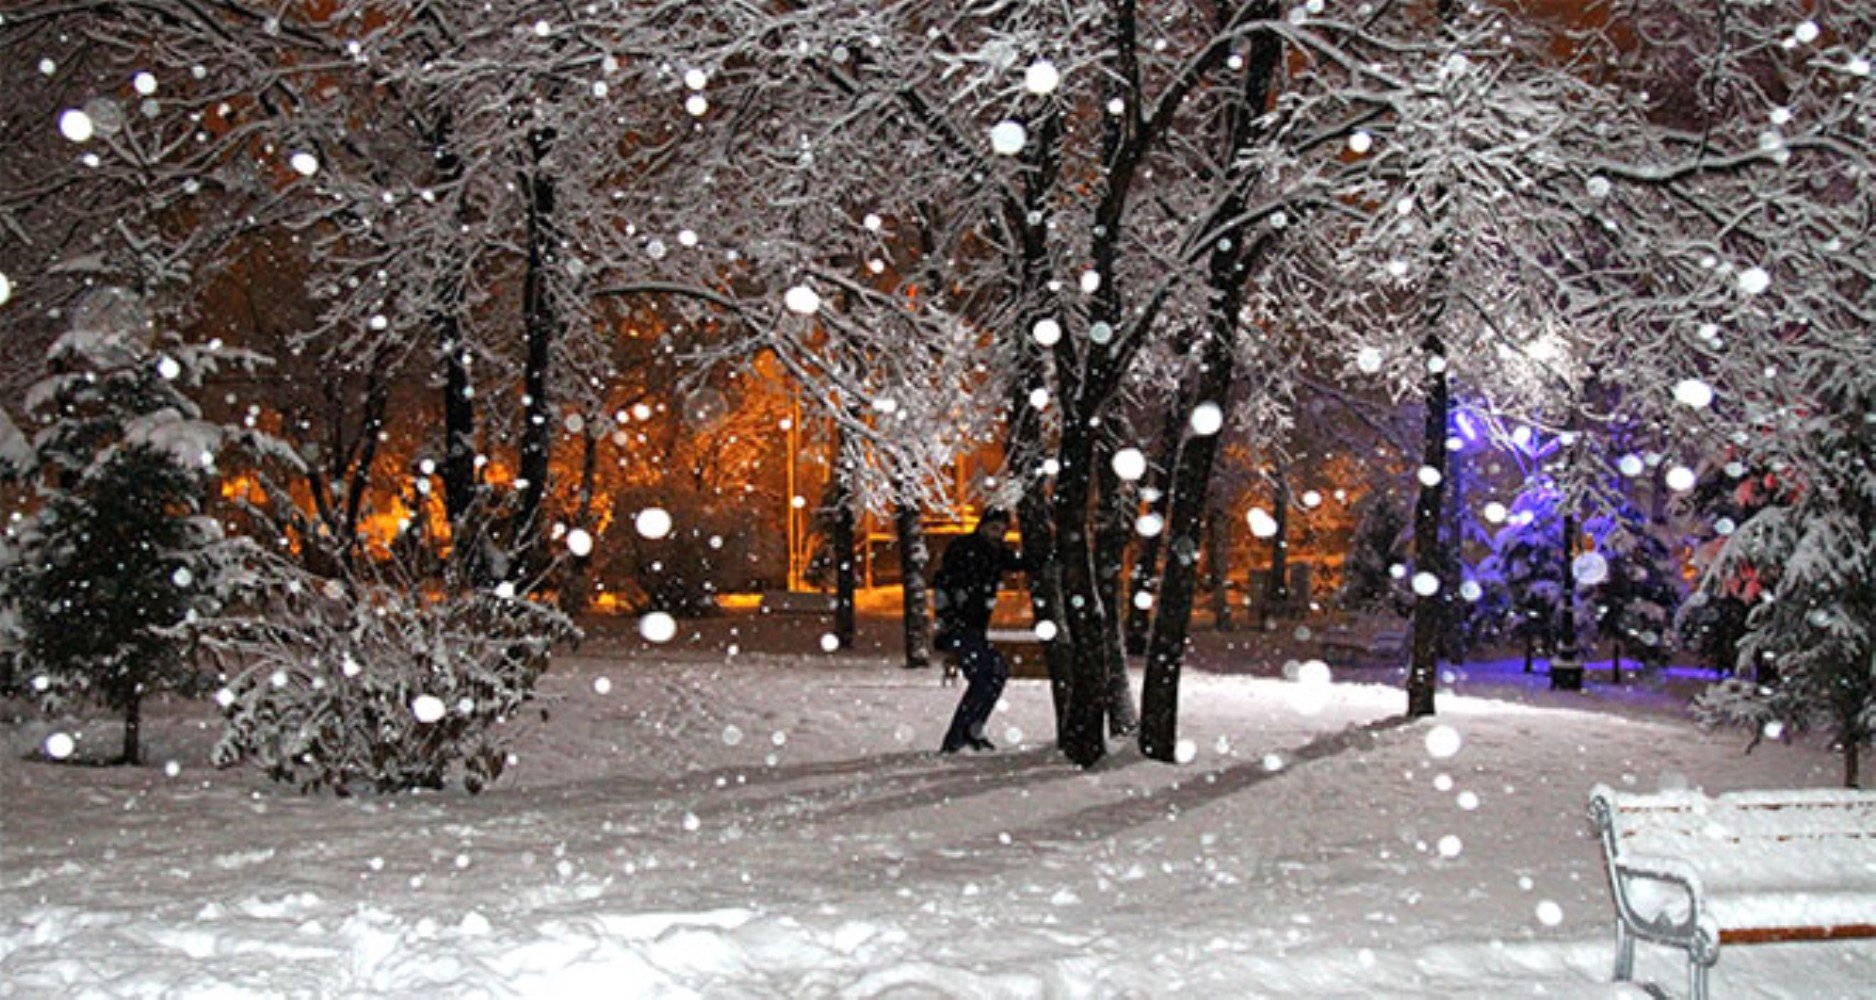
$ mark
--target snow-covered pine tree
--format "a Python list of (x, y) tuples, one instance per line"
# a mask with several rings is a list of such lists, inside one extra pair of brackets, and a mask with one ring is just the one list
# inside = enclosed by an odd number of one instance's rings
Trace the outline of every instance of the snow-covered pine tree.
[[(1692, 563), (1704, 575), (1713, 565), (1736, 527), (1773, 501), (1777, 479), (1762, 469), (1750, 469), (1740, 458), (1736, 449), (1730, 449), (1702, 465), (1694, 486), (1680, 506), (1701, 524), (1692, 535)], [(1674, 627), (1682, 643), (1718, 673), (1729, 675), (1740, 668), (1738, 646), (1746, 631), (1748, 613), (1760, 600), (1763, 592), (1752, 569), (1741, 568), (1742, 576), (1725, 581), (1704, 579), (1679, 610)], [(1773, 667), (1767, 664), (1762, 678), (1757, 664), (1743, 673), (1760, 680), (1769, 680)]]
[(1393, 570), (1406, 564), (1405, 541), (1406, 518), (1395, 496), (1389, 491), (1378, 489), (1368, 494), (1359, 505), (1358, 519), (1351, 545), (1344, 562), (1340, 602), (1344, 608), (1355, 610), (1377, 610), (1385, 608), (1396, 613), (1405, 613), (1406, 597)]
[(1740, 648), (1740, 661), (1775, 664), (1777, 679), (1767, 684), (1736, 677), (1715, 686), (1696, 703), (1697, 712), (1704, 721), (1751, 725), (1761, 735), (1813, 727), (1826, 729), (1842, 751), (1845, 787), (1859, 786), (1859, 752), (1876, 730), (1876, 375), (1867, 368), (1843, 366), (1828, 373), (1818, 395), (1782, 437), (1793, 458), (1782, 470), (1788, 486), (1777, 501), (1757, 511), (1730, 535), (1701, 583), (1707, 592), (1748, 571), (1758, 579), (1767, 597), (1751, 609)]
[(1528, 486), (1518, 494), (1493, 540), (1493, 553), (1481, 562), (1480, 579), (1485, 585), (1503, 592), (1502, 602), (1509, 616), (1504, 632), (1522, 644), (1525, 672), (1530, 673), (1537, 650), (1553, 648), (1559, 639), (1563, 540), (1555, 493), (1546, 483)]
[(157, 334), (142, 299), (123, 289), (102, 286), (78, 302), (70, 329), (50, 347), (47, 376), (29, 391), (25, 406), (39, 424), (29, 450), (8, 449), (8, 473), (32, 480), (35, 497), (28, 514), (8, 526), (7, 565), (0, 592), (16, 619), (17, 658), (23, 687), (49, 711), (65, 711), (84, 701), (97, 701), (124, 715), (124, 735), (118, 763), (139, 763), (142, 700), (153, 693), (194, 688), (199, 681), (188, 645), (188, 630), (220, 613), (244, 574), (248, 543), (228, 536), (204, 508), (217, 473), (217, 457), (234, 436), (228, 429), (204, 419), (186, 391), (224, 360), (251, 360)]
[[(1598, 637), (1609, 643), (1615, 678), (1619, 680), (1624, 655), (1638, 662), (1645, 671), (1664, 668), (1671, 645), (1672, 626), (1682, 595), (1673, 554), (1638, 509), (1625, 505), (1614, 513), (1593, 519), (1585, 526), (1598, 543), (1594, 552), (1585, 554), (1586, 566), (1600, 558), (1603, 579), (1582, 589), (1588, 599)], [(1587, 582), (1579, 569), (1579, 583)]]

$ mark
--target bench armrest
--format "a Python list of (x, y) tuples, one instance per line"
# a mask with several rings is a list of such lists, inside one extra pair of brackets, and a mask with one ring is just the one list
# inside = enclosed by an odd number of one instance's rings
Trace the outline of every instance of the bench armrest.
[(1623, 921), (1642, 936), (1687, 947), (1696, 962), (1708, 965), (1717, 954), (1719, 930), (1705, 910), (1705, 891), (1698, 873), (1681, 858), (1628, 853), (1615, 859), (1613, 867), (1616, 903)]

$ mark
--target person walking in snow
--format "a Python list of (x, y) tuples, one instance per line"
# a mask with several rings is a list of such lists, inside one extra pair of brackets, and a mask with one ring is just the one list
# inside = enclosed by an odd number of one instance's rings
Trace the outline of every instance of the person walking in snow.
[(933, 584), (938, 630), (935, 644), (939, 650), (955, 655), (967, 683), (940, 749), (949, 755), (965, 748), (986, 751), (996, 748), (983, 734), (985, 723), (997, 703), (1009, 675), (1008, 663), (986, 636), (1003, 575), (1026, 568), (1022, 557), (1005, 546), (1004, 537), (1011, 524), (1009, 513), (997, 508), (988, 508), (972, 532), (954, 541), (946, 550)]

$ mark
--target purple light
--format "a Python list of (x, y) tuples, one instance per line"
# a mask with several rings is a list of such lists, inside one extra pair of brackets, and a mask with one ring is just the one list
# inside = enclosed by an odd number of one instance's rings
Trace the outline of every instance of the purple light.
[(1478, 430), (1464, 410), (1454, 410), (1454, 420), (1456, 427), (1467, 444), (1476, 444), (1479, 438)]

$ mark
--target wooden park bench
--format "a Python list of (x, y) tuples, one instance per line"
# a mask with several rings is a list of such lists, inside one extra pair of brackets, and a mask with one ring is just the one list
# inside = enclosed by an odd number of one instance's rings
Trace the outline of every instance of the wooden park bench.
[(759, 607), (761, 612), (767, 614), (824, 614), (834, 612), (837, 596), (827, 593), (800, 591), (768, 591), (761, 594)]
[(1406, 630), (1398, 628), (1362, 629), (1344, 625), (1332, 625), (1319, 630), (1318, 645), (1322, 659), (1334, 666), (1359, 666), (1380, 663), (1397, 666), (1406, 659), (1408, 639)]
[(1639, 939), (1687, 951), (1690, 997), (1707, 998), (1707, 972), (1718, 960), (1720, 946), (1876, 936), (1876, 792), (1829, 789), (1736, 792), (1710, 797), (1694, 790), (1646, 794), (1617, 792), (1599, 784), (1591, 793), (1590, 814), (1600, 833), (1617, 914), (1616, 981), (1632, 979), (1635, 943)]

